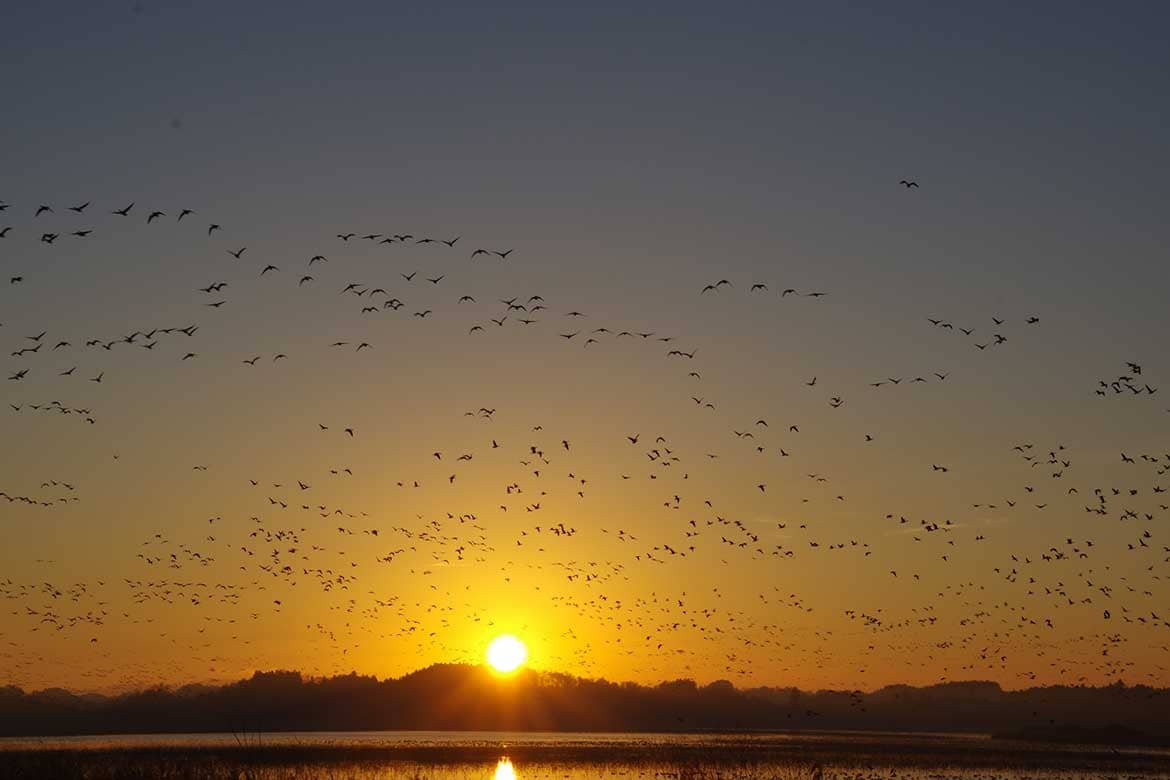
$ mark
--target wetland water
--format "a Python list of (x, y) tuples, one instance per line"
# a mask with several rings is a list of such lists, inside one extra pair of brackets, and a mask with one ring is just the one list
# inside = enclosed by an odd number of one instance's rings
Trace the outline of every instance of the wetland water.
[(1087, 780), (1091, 778), (1170, 778), (1170, 749), (1061, 745), (993, 739), (985, 735), (812, 732), (775, 733), (665, 734), (450, 732), (288, 732), (284, 733), (123, 735), (0, 739), (0, 776), (7, 778), (143, 778), (265, 780), (535, 780), (599, 778), (705, 780), (948, 780)]

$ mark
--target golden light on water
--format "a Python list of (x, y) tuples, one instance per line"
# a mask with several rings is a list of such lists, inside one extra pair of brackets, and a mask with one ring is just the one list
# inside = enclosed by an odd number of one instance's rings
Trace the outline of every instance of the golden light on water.
[(501, 758), (497, 765), (494, 780), (516, 780), (517, 776), (511, 761), (507, 758)]
[(499, 673), (508, 673), (517, 669), (527, 660), (528, 654), (526, 646), (517, 637), (508, 634), (496, 637), (489, 645), (486, 652), (487, 664)]

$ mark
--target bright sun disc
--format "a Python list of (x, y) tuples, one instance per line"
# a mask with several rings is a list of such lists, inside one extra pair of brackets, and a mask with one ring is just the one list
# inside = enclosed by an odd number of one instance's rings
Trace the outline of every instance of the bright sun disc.
[(487, 663), (498, 672), (506, 673), (514, 671), (526, 661), (528, 653), (524, 644), (517, 637), (510, 635), (501, 635), (493, 640), (487, 648), (486, 657)]

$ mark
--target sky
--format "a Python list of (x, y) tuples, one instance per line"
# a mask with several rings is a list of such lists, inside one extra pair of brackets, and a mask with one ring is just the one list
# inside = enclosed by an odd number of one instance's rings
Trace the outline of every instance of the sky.
[(981, 3), (639, 4), (179, 4), (143, 2), (28, 5), (11, 11), (0, 35), (3, 88), (0, 273), (0, 492), (48, 503), (0, 502), (0, 684), (97, 690), (237, 679), (261, 668), (395, 676), (433, 662), (479, 661), (489, 639), (506, 630), (524, 639), (533, 667), (644, 683), (679, 677), (813, 688), (991, 678), (1009, 687), (1062, 682), (1168, 684), (1167, 451), (1167, 241), (1167, 10), (1158, 4)]

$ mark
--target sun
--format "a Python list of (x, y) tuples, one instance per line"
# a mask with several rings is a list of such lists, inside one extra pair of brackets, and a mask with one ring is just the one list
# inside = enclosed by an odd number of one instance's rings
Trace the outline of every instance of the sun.
[(487, 664), (499, 673), (510, 673), (526, 662), (528, 655), (527, 647), (516, 636), (506, 634), (497, 637), (487, 646), (486, 656)]

